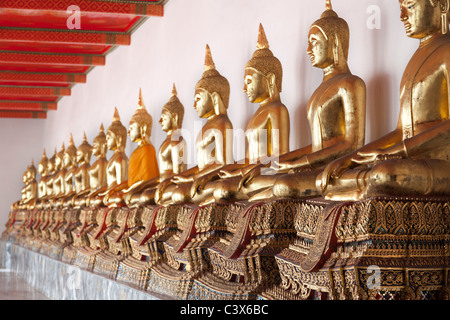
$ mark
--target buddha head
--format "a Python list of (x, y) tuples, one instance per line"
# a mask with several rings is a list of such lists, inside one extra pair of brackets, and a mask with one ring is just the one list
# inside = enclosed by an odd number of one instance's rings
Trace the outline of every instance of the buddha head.
[(94, 139), (93, 142), (92, 151), (93, 155), (97, 157), (97, 158), (104, 157), (106, 156), (107, 150), (107, 146), (106, 135), (104, 132), (104, 127), (102, 123), (98, 134)]
[(42, 178), (48, 174), (48, 161), (49, 161), (46, 155), (46, 153), (45, 149), (44, 149), (42, 157), (39, 163), (38, 164), (38, 171)]
[(86, 136), (86, 134), (84, 133), (82, 142), (78, 148), (76, 154), (76, 159), (77, 163), (81, 164), (82, 163), (89, 163), (92, 153), (92, 147), (88, 142)]
[(35, 165), (34, 167), (34, 162), (32, 159), (31, 165), (27, 167), (28, 182), (30, 182), (36, 179), (36, 177), (37, 171)]
[(448, 31), (448, 15), (450, 4), (450, 0), (400, 0), (400, 9), (401, 13), (400, 18), (403, 23), (408, 37), (420, 39), (425, 38), (430, 35), (437, 33), (440, 31), (445, 35)]
[(113, 118), (113, 122), (107, 130), (106, 137), (108, 149), (114, 151), (118, 151), (123, 152), (125, 148), (126, 144), (127, 136), (127, 130), (125, 126), (121, 123), (119, 113), (116, 107)]
[(214, 62), (212, 58), (211, 51), (208, 45), (206, 45), (206, 52), (205, 57), (204, 72), (201, 79), (197, 82), (195, 90), (195, 99), (194, 106), (200, 118), (208, 118), (215, 115), (226, 114), (229, 103), (230, 87), (228, 80), (219, 73), (216, 69)]
[(332, 9), (330, 1), (326, 0), (326, 9), (322, 14), (320, 18), (311, 25), (308, 37), (308, 47), (307, 52), (310, 56), (312, 65), (318, 68), (324, 69), (332, 65), (334, 66), (347, 65), (349, 46), (349, 27), (345, 20), (339, 17)]
[(184, 107), (181, 103), (177, 96), (176, 86), (173, 83), (172, 96), (168, 102), (163, 106), (162, 111), (161, 117), (159, 121), (161, 125), (163, 131), (167, 132), (171, 132), (176, 130), (181, 129), (184, 116)]
[(56, 165), (56, 159), (57, 153), (56, 148), (52, 157), (48, 159), (47, 166), (47, 167), (48, 174), (54, 174), (56, 171), (57, 170)]
[(29, 178), (28, 171), (28, 167), (27, 170), (23, 172), (22, 179), (22, 180), (25, 185), (28, 184), (29, 181), (27, 180), (29, 179), (28, 176)]
[(63, 158), (64, 162), (64, 166), (67, 168), (74, 166), (76, 163), (77, 148), (75, 147), (72, 134), (70, 134), (69, 144), (65, 151)]
[(56, 153), (55, 158), (54, 167), (55, 165), (55, 170), (58, 171), (64, 167), (64, 161), (65, 147), (64, 143), (63, 143), (60, 151)]
[(141, 142), (148, 143), (151, 135), (151, 131), (153, 122), (151, 115), (147, 111), (144, 104), (141, 89), (139, 92), (139, 100), (137, 108), (134, 115), (130, 119), (128, 133), (132, 142)]
[(259, 103), (271, 98), (271, 100), (275, 100), (279, 99), (279, 94), (282, 90), (282, 77), (283, 73), (280, 61), (275, 57), (270, 49), (262, 24), (260, 24), (257, 45), (257, 49), (253, 54), (252, 58), (248, 61), (245, 67), (244, 86), (244, 91), (247, 95), (251, 103)]

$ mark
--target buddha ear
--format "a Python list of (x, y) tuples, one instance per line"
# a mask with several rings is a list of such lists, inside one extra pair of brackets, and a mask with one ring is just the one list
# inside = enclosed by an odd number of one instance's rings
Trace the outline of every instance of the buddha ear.
[(173, 129), (177, 129), (178, 127), (178, 114), (176, 113), (172, 113), (172, 125)]
[(340, 43), (338, 38), (336, 35), (333, 48), (333, 54), (335, 66), (338, 66), (340, 61), (339, 62), (340, 50)]
[(218, 115), (226, 113), (226, 108), (224, 104), (223, 103), (221, 96), (217, 92), (213, 92), (211, 95), (212, 100), (214, 108), (215, 114)]

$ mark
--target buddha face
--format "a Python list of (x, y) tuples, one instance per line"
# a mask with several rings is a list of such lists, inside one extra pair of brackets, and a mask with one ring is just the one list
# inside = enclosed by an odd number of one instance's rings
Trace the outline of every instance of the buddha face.
[(106, 136), (107, 146), (109, 150), (114, 150), (116, 149), (118, 145), (117, 141), (116, 136), (112, 131), (108, 130)]
[(74, 163), (73, 158), (74, 158), (71, 154), (67, 153), (65, 153), (63, 159), (64, 166), (67, 167), (71, 166)]
[(332, 49), (328, 41), (323, 33), (320, 29), (315, 26), (313, 26), (310, 30), (308, 38), (308, 45), (307, 52), (310, 56), (311, 62), (314, 67), (321, 68), (325, 68), (333, 64), (333, 60)]
[(56, 169), (60, 169), (62, 167), (63, 163), (63, 159), (61, 155), (59, 153), (55, 158), (55, 167)]
[(26, 184), (28, 180), (28, 177), (27, 172), (24, 172), (23, 177), (22, 175), (22, 180), (24, 184)]
[(197, 89), (195, 93), (195, 96), (194, 107), (197, 111), (198, 114), (200, 118), (204, 118), (209, 116), (210, 114), (214, 112), (214, 107), (211, 95), (209, 92), (203, 89)]
[(100, 156), (104, 155), (105, 151), (106, 151), (105, 147), (106, 141), (103, 140), (103, 142), (98, 139), (94, 139), (92, 146), (92, 154), (97, 157)]
[(245, 71), (244, 82), (244, 91), (247, 95), (250, 102), (253, 103), (259, 103), (265, 100), (270, 96), (268, 88), (268, 81), (264, 75), (257, 71), (251, 68), (247, 68)]
[(49, 160), (47, 164), (47, 170), (49, 173), (53, 173), (55, 169), (55, 165), (54, 161), (50, 160)]
[(130, 122), (129, 128), (128, 130), (128, 134), (130, 137), (131, 141), (135, 142), (142, 138), (141, 133), (141, 129), (140, 125), (136, 122), (132, 121), (134, 122)]
[(167, 132), (173, 129), (173, 125), (172, 121), (173, 117), (171, 113), (167, 110), (165, 109), (163, 109), (159, 122), (163, 131)]
[(79, 149), (77, 151), (76, 157), (76, 161), (79, 163), (83, 162), (85, 159), (85, 152), (84, 154), (83, 150)]
[(405, 30), (408, 37), (420, 39), (435, 33), (440, 30), (440, 12), (439, 5), (433, 6), (430, 0), (400, 0), (401, 20), (404, 24)]

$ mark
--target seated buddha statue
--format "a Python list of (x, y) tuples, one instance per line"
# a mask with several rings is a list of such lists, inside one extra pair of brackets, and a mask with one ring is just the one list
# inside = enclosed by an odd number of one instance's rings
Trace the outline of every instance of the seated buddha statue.
[[(147, 111), (142, 97), (142, 93), (140, 89), (139, 96), (139, 100), (137, 108), (134, 115), (130, 119), (128, 133), (132, 142), (134, 142), (138, 144), (136, 148), (132, 153), (128, 162), (128, 178), (124, 183), (125, 188), (123, 190), (116, 192), (114, 197), (110, 196), (108, 200), (109, 204), (120, 205), (125, 205), (125, 198), (129, 198), (129, 195), (133, 194), (136, 189), (146, 181), (151, 180), (159, 175), (159, 171), (155, 149), (150, 140), (153, 121), (151, 116)], [(137, 196), (137, 201), (140, 199)]]
[[(91, 205), (93, 204), (99, 206), (110, 206), (109, 198), (117, 192), (119, 192), (127, 186), (128, 172), (128, 158), (124, 151), (127, 139), (127, 129), (121, 122), (117, 108), (115, 108), (112, 125), (107, 129), (106, 138), (108, 149), (114, 152), (108, 162), (106, 169), (106, 176), (107, 184), (104, 188), (99, 190), (91, 196)], [(113, 197), (114, 200), (118, 198)]]
[(166, 138), (161, 145), (158, 152), (159, 168), (159, 176), (153, 178), (144, 182), (133, 189), (126, 198), (126, 202), (129, 207), (140, 205), (150, 205), (155, 204), (154, 198), (157, 187), (161, 183), (166, 184), (175, 175), (180, 173), (186, 170), (186, 142), (181, 136), (181, 130), (184, 114), (184, 108), (177, 96), (176, 88), (174, 83), (172, 91), (172, 96), (168, 102), (163, 106), (161, 116), (159, 122), (162, 128), (167, 134)]
[(90, 191), (85, 197), (86, 206), (92, 206), (96, 207), (100, 206), (102, 202), (102, 198), (96, 197), (100, 191), (104, 191), (107, 185), (106, 172), (106, 167), (108, 163), (106, 156), (108, 150), (106, 136), (104, 129), (103, 124), (101, 124), (100, 129), (98, 135), (94, 138), (92, 148), (92, 154), (96, 157), (96, 161), (90, 166), (89, 171), (89, 181)]
[(38, 195), (38, 184), (36, 180), (36, 169), (32, 160), (31, 166), (27, 166), (27, 170), (23, 174), (22, 179), (24, 186), (21, 191), (21, 200), (20, 200), (13, 204), (13, 209), (15, 210), (19, 209), (24, 210), (29, 210), (35, 208), (36, 202)]
[(90, 178), (89, 173), (90, 165), (90, 161), (92, 153), (92, 146), (88, 143), (85, 132), (84, 133), (82, 142), (77, 149), (76, 156), (76, 161), (78, 165), (73, 177), (74, 181), (74, 196), (70, 200), (72, 206), (78, 208), (86, 206), (86, 196), (90, 191)]
[[(311, 130), (312, 144), (280, 156), (271, 173), (266, 175), (264, 183), (261, 187), (262, 191), (250, 198), (251, 201), (261, 201), (272, 197), (289, 198), (299, 198), (320, 196), (321, 192), (316, 187), (316, 178), (326, 164), (363, 146), (365, 137), (366, 89), (365, 82), (351, 73), (347, 63), (349, 47), (349, 29), (347, 23), (332, 10), (331, 3), (327, 1), (326, 10), (317, 21), (312, 24), (309, 31), (307, 52), (310, 56), (312, 65), (323, 70), (323, 81), (310, 98), (307, 108), (307, 114)], [(252, 175), (256, 172), (251, 172), (244, 179), (246, 184), (252, 183)]]
[[(209, 46), (207, 44), (205, 57), (204, 72), (201, 79), (197, 82), (195, 90), (195, 99), (194, 106), (200, 118), (206, 119), (206, 121), (197, 137), (196, 143), (197, 159), (197, 166), (189, 169), (173, 177), (169, 182), (160, 184), (156, 193), (155, 199), (158, 204), (180, 204), (192, 202), (199, 203), (214, 191), (214, 177), (210, 175), (231, 161), (233, 148), (232, 137), (229, 136), (233, 128), (231, 122), (228, 117), (227, 110), (229, 103), (230, 86), (228, 80), (218, 72), (214, 63)], [(196, 188), (195, 192), (190, 193), (193, 186), (197, 181), (205, 181), (205, 186), (201, 191)]]
[(64, 177), (64, 195), (60, 198), (59, 202), (61, 207), (67, 207), (72, 205), (72, 199), (75, 194), (74, 179), (74, 175), (78, 167), (76, 160), (76, 156), (77, 148), (75, 147), (72, 134), (70, 134), (69, 144), (65, 151), (63, 159), (64, 165), (66, 171)]
[(53, 195), (50, 199), (52, 206), (59, 206), (59, 199), (65, 195), (65, 182), (64, 180), (67, 170), (64, 164), (65, 145), (63, 143), (60, 151), (56, 153), (55, 158), (54, 165), (55, 173), (53, 179)]
[(219, 175), (221, 179), (215, 186), (213, 197), (203, 203), (245, 200), (255, 191), (259, 189), (260, 179), (265, 179), (264, 174), (254, 178), (252, 183), (241, 187), (241, 180), (246, 174), (262, 163), (268, 163), (273, 159), (289, 151), (289, 142), (290, 122), (288, 110), (279, 98), (282, 90), (282, 67), (280, 62), (271, 51), (262, 25), (260, 23), (257, 45), (257, 49), (245, 66), (244, 85), (244, 91), (247, 95), (250, 102), (259, 104), (258, 108), (248, 123), (246, 131), (247, 148), (245, 161), (229, 165), (221, 169)]
[(25, 205), (28, 210), (33, 209), (36, 203), (37, 198), (38, 194), (38, 184), (36, 180), (36, 175), (37, 171), (34, 165), (33, 160), (31, 164), (28, 168), (27, 171), (27, 182), (25, 190), (25, 198), (23, 202), (24, 206)]
[(44, 149), (42, 157), (38, 164), (38, 172), (40, 176), (40, 179), (38, 183), (38, 198), (37, 203), (36, 205), (38, 209), (42, 209), (42, 199), (46, 196), (47, 192), (47, 181), (49, 177), (48, 176), (48, 158), (47, 158), (45, 149)]
[(400, 18), (404, 24), (407, 36), (419, 40), (420, 44), (407, 65), (401, 81), (400, 112), (397, 126), (393, 131), (353, 152), (330, 163), (316, 182), (326, 198), (336, 200), (356, 200), (379, 195), (402, 196), (433, 195), (450, 195), (450, 169), (448, 140), (450, 136), (449, 103), (449, 63), (450, 37), (448, 33), (448, 0), (400, 0)]
[(47, 177), (45, 183), (46, 181), (46, 193), (45, 197), (41, 198), (42, 206), (42, 208), (49, 209), (52, 205), (52, 196), (53, 198), (55, 193), (54, 190), (54, 183), (56, 172), (56, 166), (55, 164), (57, 152), (55, 148), (55, 150), (53, 156), (49, 158), (47, 162)]
[(16, 210), (20, 209), (21, 204), (24, 200), (26, 196), (25, 191), (26, 186), (28, 181), (28, 178), (27, 171), (24, 171), (22, 175), (22, 178), (23, 186), (21, 190), (21, 196), (20, 200), (17, 201), (13, 203), (13, 204), (11, 207), (12, 210)]

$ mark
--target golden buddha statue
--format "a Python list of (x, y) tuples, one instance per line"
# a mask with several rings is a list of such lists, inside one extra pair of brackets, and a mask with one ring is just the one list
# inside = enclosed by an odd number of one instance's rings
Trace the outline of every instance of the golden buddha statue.
[(22, 202), (28, 207), (25, 207), (29, 210), (34, 208), (38, 195), (38, 184), (36, 180), (36, 175), (37, 171), (34, 165), (34, 161), (32, 161), (31, 165), (28, 167), (27, 172), (27, 183), (25, 191), (25, 196), (26, 194), (25, 200)]
[(26, 198), (26, 189), (28, 182), (28, 168), (27, 166), (27, 170), (23, 172), (22, 178), (23, 186), (21, 190), (21, 199), (13, 203), (12, 207), (11, 205), (11, 210), (15, 210), (22, 209), (22, 203)]
[(126, 202), (128, 206), (144, 205), (155, 204), (154, 200), (156, 189), (160, 182), (164, 184), (170, 181), (174, 174), (178, 174), (186, 170), (186, 142), (181, 136), (180, 132), (184, 116), (184, 108), (177, 96), (176, 88), (174, 83), (172, 91), (172, 96), (168, 102), (163, 106), (161, 116), (159, 122), (162, 128), (168, 135), (161, 145), (158, 152), (159, 168), (159, 175), (140, 184), (126, 197)]
[[(127, 187), (128, 171), (128, 158), (124, 151), (127, 139), (127, 130), (120, 121), (120, 117), (117, 108), (115, 108), (112, 125), (107, 129), (106, 138), (108, 149), (114, 152), (108, 162), (106, 169), (106, 175), (107, 185), (104, 190), (99, 190), (97, 197), (101, 198), (104, 205), (109, 206), (113, 206), (121, 202), (120, 196), (116, 197), (116, 193), (120, 193), (123, 189)], [(102, 205), (99, 202), (94, 200), (94, 204), (96, 203)], [(117, 201), (114, 203), (110, 202), (110, 197), (112, 201)]]
[(155, 148), (150, 141), (153, 119), (146, 109), (144, 103), (141, 90), (139, 92), (139, 102), (135, 114), (130, 118), (128, 133), (132, 142), (136, 142), (138, 145), (131, 155), (128, 164), (128, 180), (124, 182), (125, 188), (121, 191), (116, 193), (114, 197), (109, 197), (109, 202), (116, 205), (125, 204), (125, 198), (134, 203), (139, 201), (139, 195), (133, 198), (139, 187), (146, 181), (151, 180), (158, 176), (159, 172)]
[(96, 197), (98, 193), (105, 190), (107, 186), (106, 172), (106, 168), (108, 163), (106, 156), (108, 150), (106, 136), (104, 129), (103, 124), (101, 124), (99, 132), (97, 136), (93, 139), (92, 154), (98, 159), (89, 167), (89, 177), (90, 193), (86, 197), (86, 206), (91, 205), (97, 207), (101, 205), (102, 198)]
[[(316, 187), (316, 178), (326, 164), (363, 146), (365, 138), (366, 90), (365, 82), (350, 72), (347, 62), (349, 47), (349, 29), (347, 23), (332, 10), (331, 3), (327, 1), (326, 10), (317, 21), (311, 25), (308, 37), (308, 47), (307, 52), (310, 56), (312, 65), (323, 70), (323, 81), (310, 98), (307, 108), (307, 114), (311, 130), (312, 144), (280, 156), (279, 161), (271, 168), (275, 171), (266, 175), (264, 183), (260, 188), (265, 190), (251, 197), (250, 201), (261, 201), (272, 197), (289, 198), (298, 198), (320, 196), (321, 192)], [(242, 184), (252, 182), (252, 171), (243, 179)]]
[(76, 192), (74, 184), (74, 175), (78, 167), (76, 160), (77, 148), (75, 147), (72, 134), (70, 134), (69, 144), (65, 151), (63, 158), (64, 166), (66, 171), (64, 177), (64, 195), (60, 199), (60, 206), (66, 207), (72, 205), (72, 199)]
[(46, 162), (47, 166), (47, 173), (45, 181), (46, 185), (46, 192), (45, 197), (40, 198), (42, 209), (47, 209), (51, 207), (52, 206), (52, 202), (51, 200), (55, 193), (54, 190), (54, 182), (56, 173), (56, 169), (55, 162), (57, 152), (55, 148), (55, 150), (53, 156), (49, 158)]
[(48, 170), (48, 158), (47, 158), (45, 149), (44, 149), (42, 157), (39, 163), (38, 164), (38, 171), (40, 175), (40, 179), (38, 183), (38, 197), (39, 199), (38, 204), (40, 207), (41, 203), (41, 199), (45, 197), (47, 194), (47, 190)]
[[(194, 106), (200, 118), (207, 119), (198, 136), (196, 142), (197, 157), (198, 165), (174, 176), (171, 180), (160, 184), (155, 196), (155, 201), (159, 204), (179, 204), (191, 202), (199, 203), (212, 194), (214, 187), (214, 180), (217, 176), (216, 171), (232, 161), (233, 157), (232, 154), (233, 148), (231, 132), (233, 128), (231, 122), (228, 117), (227, 110), (229, 103), (230, 86), (228, 80), (219, 73), (216, 68), (213, 60), (209, 46), (207, 44), (206, 48), (204, 72), (201, 79), (197, 82), (195, 90), (195, 99)], [(202, 185), (202, 189), (198, 188), (200, 182)]]
[(64, 164), (65, 145), (63, 143), (60, 151), (56, 153), (55, 157), (54, 166), (55, 173), (53, 179), (53, 195), (50, 200), (51, 202), (51, 206), (59, 206), (60, 203), (58, 201), (61, 197), (65, 195), (65, 180), (64, 180), (67, 170)]
[(21, 191), (21, 199), (13, 204), (12, 209), (15, 210), (19, 209), (23, 210), (27, 210), (33, 209), (36, 204), (36, 202), (38, 195), (38, 184), (36, 180), (36, 169), (34, 165), (34, 161), (32, 161), (31, 165), (27, 166), (27, 170), (23, 174), (22, 179), (24, 186)]
[[(225, 167), (220, 171), (219, 176), (223, 179), (215, 185), (214, 198), (216, 202), (224, 202), (239, 200), (247, 200), (252, 193), (259, 190), (266, 176), (262, 175), (256, 176), (250, 184), (242, 185), (241, 180), (250, 172), (262, 164), (266, 164), (289, 151), (289, 141), (290, 125), (289, 112), (280, 99), (280, 93), (282, 89), (282, 67), (280, 62), (271, 51), (262, 25), (260, 23), (257, 45), (257, 49), (245, 67), (244, 86), (244, 91), (251, 103), (259, 103), (259, 107), (248, 123), (246, 133), (247, 147), (245, 160)], [(215, 201), (211, 198), (204, 203)]]
[(450, 171), (449, 152), (447, 141), (450, 132), (448, 82), (448, 68), (450, 44), (450, 37), (448, 33), (448, 16), (449, 6), (447, 0), (400, 0), (401, 19), (404, 24), (407, 36), (420, 40), (420, 44), (407, 66), (401, 82), (400, 112), (397, 129), (353, 152), (330, 163), (316, 182), (326, 198), (336, 200), (355, 200), (378, 195), (404, 196), (421, 195), (448, 195), (450, 191)]
[(86, 206), (86, 195), (91, 191), (90, 184), (90, 161), (92, 153), (92, 146), (88, 143), (85, 132), (84, 134), (82, 142), (77, 149), (76, 158), (76, 162), (79, 164), (73, 176), (74, 180), (74, 190), (75, 194), (72, 200), (72, 206), (78, 208)]

